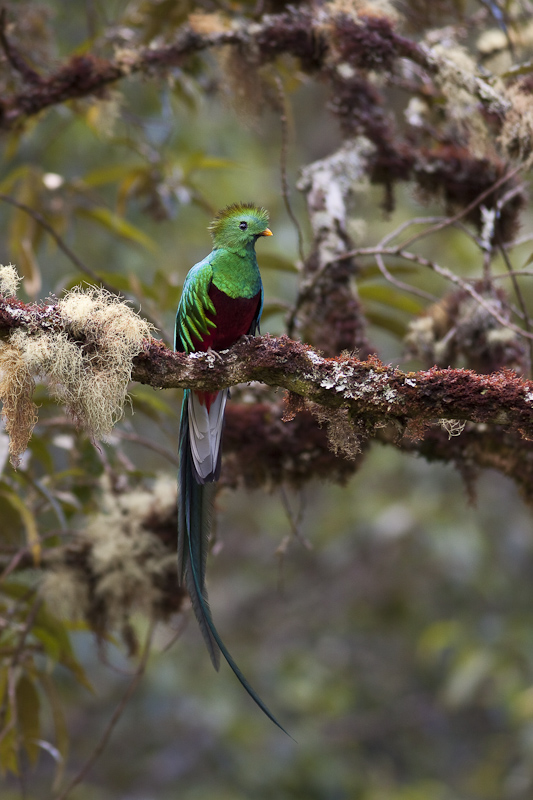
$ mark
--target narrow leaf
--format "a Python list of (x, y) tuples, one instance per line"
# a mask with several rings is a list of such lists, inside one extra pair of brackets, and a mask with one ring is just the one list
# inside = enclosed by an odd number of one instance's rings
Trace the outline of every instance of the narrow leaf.
[(295, 273), (298, 271), (294, 261), (283, 256), (270, 254), (265, 255), (261, 253), (261, 269), (269, 269)]
[(18, 752), (17, 743), (18, 737), (18, 733), (14, 726), (10, 712), (8, 712), (5, 729), (0, 735), (0, 771), (5, 775), (8, 771), (15, 775), (19, 775)]
[(27, 675), (23, 674), (18, 680), (16, 688), (17, 720), (23, 743), (29, 759), (32, 764), (36, 763), (39, 753), (39, 747), (36, 741), (40, 736), (40, 721), (39, 717), (40, 705), (40, 699), (33, 681), (29, 679)]
[(33, 633), (43, 644), (48, 654), (55, 660), (67, 667), (75, 676), (79, 683), (92, 691), (92, 687), (81, 665), (77, 660), (74, 654), (66, 626), (43, 606), (39, 610), (36, 617)]
[(41, 547), (36, 519), (32, 512), (24, 502), (21, 497), (14, 492), (6, 490), (0, 490), (0, 494), (12, 507), (19, 515), (26, 531), (26, 539), (31, 548), (33, 559), (36, 566), (39, 565), (41, 556)]
[(370, 323), (375, 325), (380, 328), (387, 331), (400, 338), (404, 338), (406, 331), (406, 323), (400, 320), (395, 315), (381, 313), (371, 309), (366, 312), (367, 319)]
[(365, 284), (359, 287), (359, 294), (362, 299), (376, 301), (395, 309), (415, 316), (423, 311), (424, 307), (422, 303), (411, 296), (404, 293), (400, 292), (394, 287), (386, 285), (370, 284)]
[(62, 781), (69, 745), (69, 738), (67, 726), (61, 702), (58, 694), (56, 685), (47, 672), (39, 672), (38, 677), (45, 693), (51, 708), (55, 732), (55, 741), (58, 752), (61, 758), (56, 758), (57, 767), (54, 782), (54, 790), (57, 790)]
[(91, 219), (104, 227), (108, 230), (127, 240), (139, 244), (154, 253), (157, 249), (157, 245), (154, 240), (149, 237), (145, 233), (122, 217), (115, 213), (104, 207), (96, 207), (92, 208), (80, 208), (76, 210), (77, 215)]
[(82, 179), (84, 184), (89, 187), (97, 187), (118, 181), (132, 175), (137, 175), (145, 168), (133, 167), (131, 165), (119, 164), (103, 167), (93, 170), (85, 174)]

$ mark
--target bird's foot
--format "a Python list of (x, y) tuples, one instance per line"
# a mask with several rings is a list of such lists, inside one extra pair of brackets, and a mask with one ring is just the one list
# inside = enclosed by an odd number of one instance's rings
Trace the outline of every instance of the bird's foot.
[(255, 338), (253, 334), (244, 334), (240, 337), (239, 341), (245, 343), (249, 343)]
[(214, 362), (214, 359), (219, 359), (217, 360), (223, 361), (224, 360), (222, 356), (218, 351), (214, 350), (210, 347), (209, 346), (206, 352), (206, 353), (212, 362)]

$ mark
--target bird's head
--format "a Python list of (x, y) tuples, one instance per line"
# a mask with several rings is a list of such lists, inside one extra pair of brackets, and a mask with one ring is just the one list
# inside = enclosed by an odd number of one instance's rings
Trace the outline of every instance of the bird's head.
[(217, 213), (215, 218), (209, 227), (214, 243), (215, 248), (222, 248), (238, 252), (249, 245), (253, 245), (258, 237), (273, 235), (268, 226), (269, 216), (267, 211), (252, 204), (232, 204)]

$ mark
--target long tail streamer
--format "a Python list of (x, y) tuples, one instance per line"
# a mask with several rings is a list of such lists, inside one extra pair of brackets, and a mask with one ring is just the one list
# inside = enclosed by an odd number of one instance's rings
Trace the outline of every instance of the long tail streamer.
[(277, 720), (246, 679), (222, 641), (212, 619), (205, 583), (205, 574), (209, 535), (215, 488), (214, 482), (198, 483), (195, 477), (197, 472), (195, 467), (191, 449), (188, 392), (186, 392), (182, 409), (179, 447), (180, 453), (178, 518), (178, 566), (180, 583), (186, 583), (195, 615), (215, 669), (219, 670), (221, 653), (246, 692), (273, 723), (291, 738), (289, 734)]

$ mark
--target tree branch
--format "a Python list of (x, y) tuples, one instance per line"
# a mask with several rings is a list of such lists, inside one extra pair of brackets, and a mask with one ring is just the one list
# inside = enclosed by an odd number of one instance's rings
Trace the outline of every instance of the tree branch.
[[(91, 54), (75, 55), (47, 77), (42, 77), (29, 68), (7, 40), (4, 21), (3, 34), (0, 41), (13, 68), (23, 75), (29, 85), (23, 91), (0, 100), (0, 127), (7, 131), (18, 125), (24, 118), (35, 115), (48, 108), (73, 99), (101, 95), (110, 85), (135, 73), (162, 73), (172, 67), (183, 65), (187, 58), (204, 50), (233, 45), (250, 49), (264, 63), (271, 61), (283, 52), (299, 59), (303, 72), (312, 73), (325, 67), (333, 55), (356, 69), (373, 69), (380, 72), (389, 71), (397, 58), (404, 58), (418, 65), (431, 75), (450, 70), (450, 63), (442, 56), (437, 56), (428, 48), (406, 38), (395, 32), (391, 21), (384, 16), (350, 16), (337, 10), (330, 12), (329, 26), (325, 21), (326, 7), (318, 15), (310, 9), (299, 7), (287, 13), (267, 15), (252, 26), (247, 18), (233, 19), (231, 28), (221, 22), (220, 29), (210, 32), (196, 30), (193, 24), (187, 23), (182, 26), (172, 44), (159, 47), (149, 47), (137, 52), (130, 50), (119, 51), (114, 59), (105, 59)], [(511, 104), (483, 77), (463, 74), (452, 64), (458, 82), (474, 93), (486, 110), (503, 117)]]
[[(284, 336), (275, 339), (267, 335), (241, 341), (219, 359), (208, 353), (183, 354), (173, 352), (158, 340), (145, 340), (144, 350), (133, 360), (132, 379), (156, 388), (194, 388), (204, 391), (212, 391), (252, 381), (283, 388), (327, 409), (347, 409), (353, 418), (365, 423), (370, 428), (392, 420), (404, 426), (410, 420), (451, 419), (502, 425), (527, 437), (533, 437), (533, 382), (521, 380), (512, 370), (483, 376), (470, 370), (433, 368), (417, 372), (407, 372), (383, 363), (374, 355), (364, 362), (351, 357), (324, 358), (308, 346)], [(26, 304), (10, 298), (0, 300), (0, 333), (22, 327), (28, 330), (59, 328), (59, 317), (53, 305)], [(76, 331), (78, 343), (84, 333)]]
[(527, 437), (533, 437), (533, 382), (521, 380), (512, 370), (483, 376), (470, 370), (433, 368), (418, 372), (407, 372), (382, 364), (376, 356), (364, 361), (349, 357), (323, 358), (308, 346), (284, 336), (277, 338), (265, 336), (239, 343), (216, 360), (208, 354), (185, 355), (172, 352), (159, 343), (147, 343), (146, 350), (134, 360), (132, 379), (160, 388), (196, 388), (207, 392), (251, 381), (259, 381), (267, 385), (281, 387), (325, 408), (347, 408), (354, 418), (365, 421), (371, 426), (394, 420), (404, 424), (409, 420), (454, 419), (501, 425), (520, 432)]

